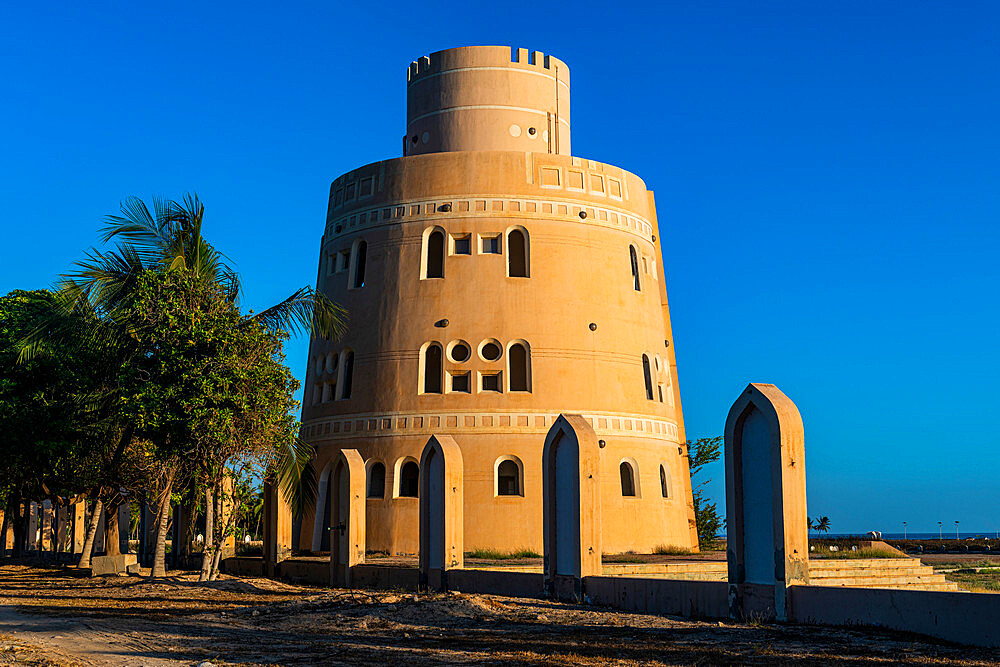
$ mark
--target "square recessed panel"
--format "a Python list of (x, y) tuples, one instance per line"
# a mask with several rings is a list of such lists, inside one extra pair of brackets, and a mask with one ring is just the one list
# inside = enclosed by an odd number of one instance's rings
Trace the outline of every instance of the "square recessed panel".
[(571, 170), (567, 172), (567, 189), (584, 190), (584, 174), (581, 172)]
[(541, 167), (541, 187), (561, 187), (560, 170), (555, 167)]
[(464, 234), (466, 235), (453, 236), (453, 254), (458, 255), (471, 255), (471, 234)]
[(496, 235), (492, 236), (481, 236), (481, 252), (484, 254), (500, 254), (500, 235)]
[(501, 392), (501, 373), (485, 373), (481, 375), (481, 391), (486, 391)]
[(469, 372), (464, 372), (462, 373), (454, 373), (450, 374), (450, 391), (458, 393), (471, 393), (471, 380)]

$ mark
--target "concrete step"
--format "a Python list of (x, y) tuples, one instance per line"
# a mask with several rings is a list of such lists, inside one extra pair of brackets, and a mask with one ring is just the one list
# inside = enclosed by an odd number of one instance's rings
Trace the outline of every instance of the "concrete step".
[(820, 578), (814, 579), (810, 576), (810, 583), (814, 585), (821, 585), (838, 586), (842, 585), (864, 587), (879, 587), (883, 585), (905, 585), (909, 584), (916, 585), (947, 583), (945, 577), (932, 576), (902, 576), (896, 577), (892, 576), (878, 577), (854, 577)]
[(922, 566), (921, 562), (917, 559), (911, 558), (887, 558), (885, 559), (810, 559), (809, 564), (810, 570), (837, 569), (847, 568), (858, 569), (886, 567), (911, 566)]
[[(961, 589), (953, 582), (945, 582), (943, 583), (909, 584), (894, 584), (860, 585), (846, 584), (841, 587), (873, 588), (880, 589), (907, 590), (938, 591), (960, 591)], [(830, 584), (816, 584), (825, 586)]]
[(819, 579), (826, 578), (834, 578), (858, 576), (865, 577), (896, 576), (915, 576), (935, 574), (932, 568), (913, 567), (915, 568), (908, 568), (858, 569), (816, 570), (810, 569), (810, 577)]

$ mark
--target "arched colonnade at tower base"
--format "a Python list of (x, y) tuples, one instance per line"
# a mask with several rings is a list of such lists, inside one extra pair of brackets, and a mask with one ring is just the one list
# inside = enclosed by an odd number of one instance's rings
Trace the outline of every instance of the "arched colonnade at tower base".
[(546, 597), (609, 606), (628, 611), (706, 618), (766, 619), (835, 626), (872, 626), (918, 633), (970, 645), (1000, 647), (1000, 606), (995, 595), (944, 591), (810, 585), (807, 535), (803, 425), (796, 405), (773, 384), (749, 384), (734, 403), (726, 420), (725, 443), (728, 536), (726, 581), (666, 578), (671, 575), (643, 573), (643, 568), (601, 565), (601, 505), (598, 491), (599, 443), (591, 425), (579, 415), (560, 415), (548, 432), (543, 450), (544, 564), (541, 572), (524, 567), (468, 568), (463, 561), (463, 483), (461, 450), (450, 436), (431, 436), (422, 452), (419, 500), (420, 548), (418, 568), (365, 562), (365, 469), (356, 450), (342, 450), (333, 469), (330, 560), (290, 558), (291, 514), (271, 486), (265, 490), (265, 559), (230, 559), (223, 564), (231, 573), (276, 576), (323, 585), (422, 590), (430, 589), (530, 597)]

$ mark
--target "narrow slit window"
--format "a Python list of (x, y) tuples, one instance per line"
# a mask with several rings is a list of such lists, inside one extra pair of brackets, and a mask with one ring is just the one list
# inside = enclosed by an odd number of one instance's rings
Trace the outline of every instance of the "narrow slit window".
[(384, 498), (385, 488), (385, 466), (380, 462), (376, 462), (371, 467), (369, 473), (369, 480), (367, 492), (367, 497), (378, 499)]
[(642, 362), (644, 377), (646, 397), (649, 400), (654, 400), (650, 364), (648, 355), (642, 355)]
[(509, 370), (510, 391), (530, 391), (530, 357), (525, 345), (520, 343), (515, 343), (510, 348), (508, 356)]
[(528, 244), (525, 231), (514, 229), (508, 235), (508, 275), (511, 277), (528, 277)]
[(444, 232), (435, 229), (427, 238), (427, 246), (426, 255), (427, 259), (426, 270), (426, 278), (444, 278), (445, 244)]
[(636, 496), (634, 470), (629, 462), (623, 461), (620, 465), (620, 472), (622, 496), (628, 497), (632, 497)]
[(341, 398), (345, 399), (349, 399), (351, 396), (353, 380), (354, 354), (352, 350), (345, 353), (344, 364), (344, 375), (342, 384), (343, 386)]
[(434, 344), (425, 348), (424, 355), (423, 393), (428, 394), (438, 394), (442, 393), (442, 352), (440, 345)]
[(362, 288), (365, 284), (367, 244), (365, 241), (361, 241), (358, 245), (356, 250), (355, 269), (352, 284), (352, 288)]
[(634, 246), (630, 246), (630, 258), (632, 277), (633, 275), (634, 291), (641, 291), (638, 262), (636, 251)]

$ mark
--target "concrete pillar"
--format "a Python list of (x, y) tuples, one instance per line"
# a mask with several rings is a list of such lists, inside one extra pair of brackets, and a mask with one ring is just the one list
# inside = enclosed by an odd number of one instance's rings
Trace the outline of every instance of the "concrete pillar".
[(38, 527), (39, 535), (39, 550), (43, 552), (55, 550), (52, 541), (53, 509), (51, 500), (44, 500), (40, 503)]
[(71, 552), (72, 506), (57, 505), (56, 510), (57, 532), (57, 540), (56, 551), (61, 554)]
[(86, 500), (81, 500), (70, 506), (68, 514), (71, 524), (70, 552), (75, 555), (81, 554), (83, 550), (83, 544), (86, 534)]
[(155, 552), (156, 530), (156, 515), (155, 508), (149, 503), (145, 495), (140, 503), (139, 547), (138, 552), (139, 562), (145, 567), (151, 567), (153, 563)]
[(356, 449), (342, 450), (333, 466), (329, 482), (330, 487), (331, 507), (329, 524), (330, 532), (330, 543), (331, 587), (350, 587), (352, 567), (364, 563), (366, 551), (366, 473), (364, 461)]
[(742, 619), (750, 616), (767, 619), (787, 620), (789, 613), (786, 592), (788, 586), (809, 583), (803, 427), (801, 417), (794, 403), (773, 384), (749, 384), (732, 406), (725, 426), (725, 460), (727, 503), (727, 554), (729, 574), (729, 600), (731, 617)]
[(38, 550), (40, 546), (40, 535), (39, 530), (40, 526), (39, 515), (42, 507), (37, 503), (31, 500), (29, 510), (30, 516), (28, 525), (27, 546), (27, 550)]
[(279, 563), (290, 557), (292, 548), (292, 516), (291, 509), (274, 481), (269, 479), (264, 482), (263, 552), (266, 576), (273, 577), (277, 575)]
[(102, 553), (106, 553), (105, 545), (106, 511), (106, 505), (105, 509), (100, 512), (98, 518), (98, 524), (94, 542), (94, 554)]
[(419, 466), (419, 551), (420, 587), (447, 591), (447, 571), (453, 569), (461, 569), (464, 565), (464, 466), (461, 451), (453, 437), (433, 435), (428, 441), (421, 454)]
[(600, 447), (596, 434), (590, 424), (578, 414), (559, 415), (546, 435), (542, 455), (543, 489), (544, 573), (546, 594), (558, 599), (580, 601), (585, 594), (584, 577), (602, 575), (600, 472)]

